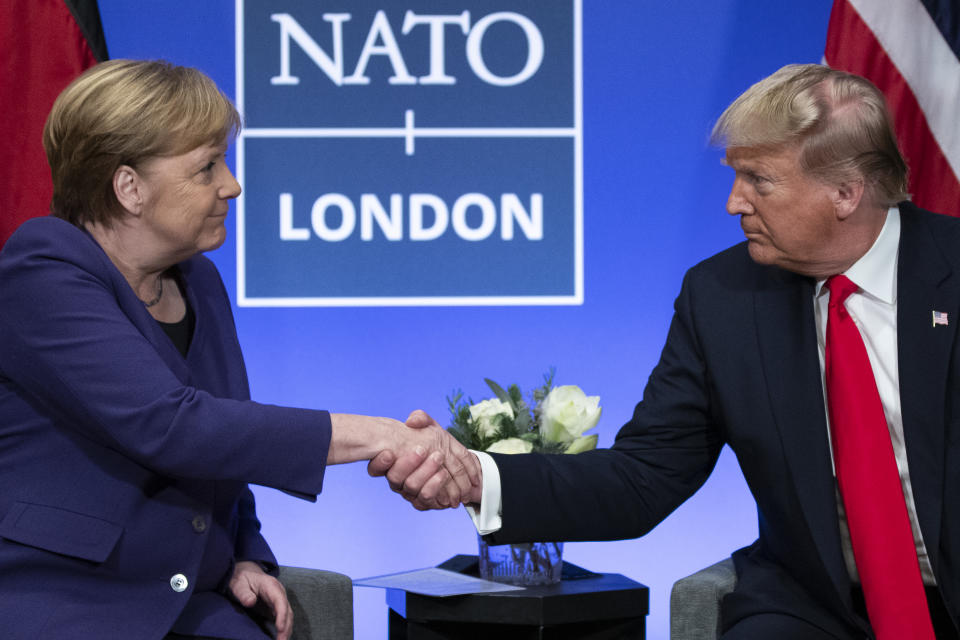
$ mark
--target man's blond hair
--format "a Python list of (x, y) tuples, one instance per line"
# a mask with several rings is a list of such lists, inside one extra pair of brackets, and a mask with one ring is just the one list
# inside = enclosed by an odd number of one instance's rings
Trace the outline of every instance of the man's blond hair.
[(871, 83), (862, 77), (814, 64), (786, 66), (752, 86), (734, 101), (720, 117), (711, 134), (711, 143), (729, 148), (740, 147), (777, 147), (799, 145), (801, 168), (810, 175), (826, 183), (835, 184), (863, 179), (867, 194), (876, 206), (888, 207), (909, 198), (907, 191), (907, 166), (899, 150), (884, 95)]

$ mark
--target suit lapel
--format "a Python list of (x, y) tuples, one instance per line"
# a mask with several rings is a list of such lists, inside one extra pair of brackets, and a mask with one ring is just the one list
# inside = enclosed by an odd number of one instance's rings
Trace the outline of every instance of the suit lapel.
[(190, 372), (184, 359), (160, 325), (150, 314), (118, 271), (115, 278), (117, 291), (121, 292), (118, 297), (120, 307), (145, 338), (151, 343), (164, 363), (177, 377), (183, 384), (188, 384), (190, 377)]
[(754, 297), (758, 336), (766, 383), (770, 392), (771, 408), (803, 513), (815, 544), (841, 599), (849, 606), (849, 582), (842, 554), (837, 519), (837, 506), (826, 423), (813, 304), (813, 280), (783, 271), (776, 271), (772, 286), (759, 287)]
[(155, 349), (163, 361), (182, 383), (188, 384), (190, 377), (190, 371), (184, 359), (163, 330), (136, 295), (132, 288), (104, 251), (88, 232), (84, 232), (85, 237), (96, 247), (108, 276), (116, 293), (118, 305), (122, 311), (143, 336)]
[[(909, 206), (901, 206), (901, 236), (898, 260), (898, 360), (901, 407), (912, 489), (925, 544), (935, 571), (938, 566), (943, 499), (947, 385), (950, 375), (951, 354), (960, 317), (960, 279), (955, 276), (928, 223)], [(825, 566), (842, 600), (850, 607), (850, 583), (844, 563), (837, 524), (837, 507), (827, 432), (813, 308), (813, 283), (808, 279), (780, 270), (753, 294), (761, 359), (773, 414), (804, 517)], [(932, 311), (946, 312), (949, 321), (946, 326), (933, 324)]]
[[(902, 207), (900, 247), (898, 261), (897, 291), (898, 301), (898, 361), (901, 404), (910, 478), (921, 529), (932, 566), (937, 568), (943, 502), (945, 435), (946, 428), (945, 409), (951, 352), (956, 333), (960, 287), (926, 223), (908, 207)], [(933, 324), (933, 311), (946, 312), (949, 322), (946, 326)]]

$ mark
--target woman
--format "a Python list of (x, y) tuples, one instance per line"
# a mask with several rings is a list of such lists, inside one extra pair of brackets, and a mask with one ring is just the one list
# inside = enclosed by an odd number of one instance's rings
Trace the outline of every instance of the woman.
[(261, 534), (248, 482), (274, 487), (313, 500), (321, 489), (325, 465), (371, 458), (379, 452), (437, 451), (464, 488), (478, 479), (467, 452), (438, 428), (412, 429), (394, 420), (252, 403), (227, 293), (213, 264), (200, 254), (223, 244), (228, 204), (241, 190), (224, 161), (225, 150), (241, 125), (232, 103), (199, 71), (158, 62), (114, 60), (89, 69), (58, 97), (42, 136), (54, 180), (52, 216), (28, 221), (10, 238), (0, 255), (0, 623), (5, 638), (163, 638), (166, 634), (241, 639), (265, 637), (260, 621), (247, 610), (259, 601), (269, 607), (280, 638), (288, 638), (293, 618), (282, 588), (271, 574), (278, 564)]

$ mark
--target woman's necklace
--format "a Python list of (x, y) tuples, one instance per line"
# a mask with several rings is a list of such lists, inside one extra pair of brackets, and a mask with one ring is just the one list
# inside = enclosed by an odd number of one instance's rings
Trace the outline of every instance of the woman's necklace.
[(162, 275), (157, 278), (157, 290), (156, 297), (149, 301), (142, 301), (146, 308), (152, 307), (159, 303), (162, 297), (163, 293), (163, 280)]

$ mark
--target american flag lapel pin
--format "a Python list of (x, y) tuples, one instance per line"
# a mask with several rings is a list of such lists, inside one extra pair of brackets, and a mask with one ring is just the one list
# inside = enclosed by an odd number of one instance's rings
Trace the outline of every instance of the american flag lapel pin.
[(948, 313), (934, 310), (932, 313), (932, 326), (935, 327), (939, 325), (944, 326), (948, 326)]

